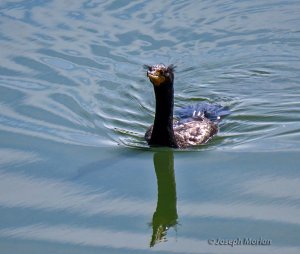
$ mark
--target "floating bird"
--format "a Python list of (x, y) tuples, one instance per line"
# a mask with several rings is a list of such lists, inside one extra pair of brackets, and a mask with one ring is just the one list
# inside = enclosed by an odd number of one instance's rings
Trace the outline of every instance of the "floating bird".
[(145, 65), (147, 69), (147, 76), (153, 85), (156, 99), (156, 104), (154, 124), (149, 127), (145, 134), (145, 138), (150, 146), (164, 146), (176, 148), (184, 148), (203, 144), (210, 140), (218, 131), (218, 127), (217, 125), (221, 117), (230, 113), (228, 109), (220, 105), (206, 103), (201, 103), (191, 106), (184, 107), (176, 112), (177, 118), (173, 116), (174, 100), (174, 65), (164, 66), (166, 65), (161, 64), (151, 66)]

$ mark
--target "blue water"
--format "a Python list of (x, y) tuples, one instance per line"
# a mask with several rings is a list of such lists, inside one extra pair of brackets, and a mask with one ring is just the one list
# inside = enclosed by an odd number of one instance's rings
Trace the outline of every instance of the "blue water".
[[(13, 1), (3, 0), (0, 6), (0, 253), (73, 253), (242, 253), (300, 253), (300, 182), (299, 163), (300, 141), (300, 1), (144, 1)], [(156, 63), (175, 64), (175, 110), (199, 103), (216, 103), (229, 109), (231, 113), (220, 122), (218, 135), (205, 145), (183, 150), (162, 149), (150, 149), (142, 136), (153, 121), (155, 104), (152, 85), (147, 79), (143, 65)], [(247, 239), (255, 240), (256, 244), (246, 244)], [(233, 247), (229, 246), (234, 240), (239, 244)]]

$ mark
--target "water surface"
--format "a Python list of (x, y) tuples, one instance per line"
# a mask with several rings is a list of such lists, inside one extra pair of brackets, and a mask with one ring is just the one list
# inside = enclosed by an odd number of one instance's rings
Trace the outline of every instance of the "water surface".
[[(0, 3), (0, 216), (0, 253), (145, 253), (151, 252), (166, 253), (300, 253), (300, 187), (299, 162), (300, 140), (300, 1), (144, 1), (7, 1)], [(222, 104), (229, 107), (232, 113), (221, 122), (219, 134), (206, 145), (182, 151), (163, 149), (149, 149), (143, 138), (145, 130), (153, 122), (155, 102), (151, 85), (145, 76), (143, 65), (156, 63), (175, 64), (175, 108), (204, 101)], [(271, 240), (271, 244), (266, 246), (239, 245), (234, 247), (209, 244), (208, 240), (231, 240), (244, 238)]]

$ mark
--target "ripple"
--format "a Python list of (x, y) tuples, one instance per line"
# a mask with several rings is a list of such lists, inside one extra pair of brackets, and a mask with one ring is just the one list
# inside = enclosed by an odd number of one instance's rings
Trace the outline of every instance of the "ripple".
[[(128, 249), (131, 251), (149, 251), (148, 246), (149, 236), (148, 236), (134, 232), (123, 231), (119, 232), (112, 230), (108, 230), (104, 228), (88, 228), (76, 226), (65, 225), (63, 224), (54, 226), (46, 224), (35, 224), (32, 225), (14, 228), (6, 228), (0, 230), (0, 235), (3, 237), (8, 237), (14, 239), (21, 239), (39, 241), (44, 241), (53, 243), (66, 244), (78, 247), (78, 246), (99, 247), (118, 249)], [(220, 246), (211, 246), (207, 244), (207, 240), (201, 240), (190, 237), (180, 237), (180, 245), (177, 244), (177, 237), (169, 238), (169, 242), (176, 244), (169, 244), (163, 247), (162, 245), (155, 246), (157, 251), (162, 251), (165, 253), (205, 253), (212, 252), (217, 254)], [(266, 251), (259, 248), (253, 248), (253, 246), (235, 246), (231, 249), (224, 248), (226, 249), (221, 253), (253, 253), (257, 254), (264, 253)], [(289, 247), (285, 246), (273, 247), (269, 246), (267, 247), (273, 254), (283, 253), (292, 254), (297, 253), (298, 249), (297, 247)], [(201, 252), (198, 251), (200, 247)]]
[(42, 160), (42, 158), (38, 155), (35, 153), (31, 152), (27, 152), (19, 150), (14, 149), (0, 148), (0, 165), (3, 169), (5, 165), (6, 166), (10, 165), (26, 164), (36, 162)]
[[(297, 156), (300, 150), (300, 64), (299, 1), (190, 1), (96, 1), (92, 0), (68, 1), (7, 1), (0, 2), (0, 40), (1, 44), (0, 83), (0, 201), (2, 223), (0, 237), (5, 246), (24, 246), (28, 249), (40, 248), (44, 253), (46, 244), (57, 250), (63, 244), (72, 250), (80, 247), (84, 253), (88, 247), (110, 252), (125, 251), (147, 252), (151, 233), (147, 225), (155, 209), (156, 199), (156, 183), (151, 160), (153, 149), (144, 141), (144, 133), (154, 119), (155, 103), (153, 88), (146, 76), (143, 64), (163, 63), (176, 65), (175, 80), (175, 109), (202, 101), (220, 104), (229, 107), (232, 113), (221, 121), (219, 132), (208, 144), (174, 153), (177, 182), (179, 228), (181, 236), (177, 239), (176, 231), (168, 233), (168, 242), (156, 245), (155, 250), (166, 253), (219, 253), (221, 248), (207, 245), (207, 239), (217, 233), (228, 234), (244, 233), (246, 228), (256, 236), (258, 231), (270, 237), (274, 243), (268, 250), (273, 253), (297, 253), (299, 246), (299, 176), (297, 169)], [(265, 253), (265, 249), (237, 246), (224, 251), (228, 253)]]
[[(47, 3), (38, 3), (30, 5), (7, 3), (2, 6), (5, 13), (2, 23), (1, 34), (6, 50), (1, 52), (3, 63), (0, 70), (3, 74), (1, 88), (7, 93), (16, 93), (14, 106), (3, 98), (5, 105), (9, 105), (16, 118), (6, 115), (2, 119), (15, 126), (26, 126), (27, 132), (31, 128), (31, 134), (43, 129), (35, 125), (35, 121), (41, 121), (43, 126), (53, 126), (49, 129), (44, 127), (48, 137), (52, 135), (50, 129), (54, 128), (54, 134), (60, 127), (75, 133), (68, 138), (83, 139), (87, 136), (86, 144), (95, 136), (104, 143), (136, 144), (136, 147), (144, 147), (143, 134), (148, 126), (152, 123), (154, 114), (154, 100), (152, 87), (146, 79), (141, 66), (146, 63), (151, 64), (158, 62), (175, 63), (178, 67), (176, 71), (175, 96), (176, 107), (185, 106), (202, 100), (224, 104), (230, 107), (233, 113), (221, 123), (219, 135), (211, 147), (215, 150), (219, 145), (223, 149), (231, 149), (233, 145), (249, 143), (254, 146), (258, 139), (278, 138), (283, 144), (286, 138), (299, 136), (298, 113), (300, 104), (292, 102), (299, 100), (299, 69), (298, 42), (299, 37), (295, 13), (297, 4), (292, 2), (287, 5), (282, 1), (278, 1), (274, 4), (234, 2), (217, 5), (205, 1), (197, 4), (191, 2), (161, 3), (157, 9), (157, 3), (150, 1), (141, 1), (121, 4), (113, 3), (98, 3), (91, 1), (74, 3), (71, 7), (66, 3), (59, 1), (54, 1)], [(27, 31), (22, 36), (15, 31)], [(277, 17), (273, 22), (269, 22), (273, 15)], [(20, 120), (21, 115), (27, 119)]]
[(44, 57), (45, 58), (41, 58), (41, 61), (53, 67), (65, 70), (73, 70), (75, 67), (71, 62), (65, 61), (61, 59), (52, 58), (48, 58)]

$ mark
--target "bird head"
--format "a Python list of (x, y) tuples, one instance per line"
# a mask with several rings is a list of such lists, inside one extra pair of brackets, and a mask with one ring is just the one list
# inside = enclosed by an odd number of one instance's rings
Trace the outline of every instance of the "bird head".
[(145, 65), (145, 66), (147, 69), (147, 76), (153, 85), (157, 87), (158, 86), (160, 86), (164, 84), (173, 84), (174, 76), (174, 70), (175, 66), (173, 65), (166, 66), (162, 64), (158, 64), (153, 66)]

